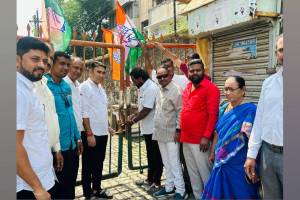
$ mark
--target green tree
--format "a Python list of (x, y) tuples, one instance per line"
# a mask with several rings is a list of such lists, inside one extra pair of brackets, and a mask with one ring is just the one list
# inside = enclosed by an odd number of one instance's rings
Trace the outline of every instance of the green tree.
[[(109, 22), (113, 18), (115, 10), (113, 10), (113, 4), (116, 2), (113, 0), (58, 0), (58, 2), (61, 6), (64, 11), (65, 16), (72, 27), (76, 29), (78, 33), (77, 39), (82, 39), (81, 33), (86, 32), (88, 36), (87, 40), (92, 40), (92, 35), (95, 31), (97, 34), (96, 41), (102, 41), (102, 33), (101, 28), (111, 28)], [(87, 58), (91, 58), (93, 53), (93, 48), (86, 48), (85, 50)], [(76, 54), (81, 57), (82, 55), (83, 48), (76, 48)], [(99, 51), (100, 50), (96, 49), (97, 55), (98, 55)], [(71, 51), (71, 49), (68, 50)]]
[(90, 34), (100, 29), (104, 26), (109, 28), (111, 26), (107, 23), (114, 13), (113, 6), (114, 0), (61, 0), (61, 5), (68, 20), (72, 27), (76, 27), (77, 32), (86, 32)]

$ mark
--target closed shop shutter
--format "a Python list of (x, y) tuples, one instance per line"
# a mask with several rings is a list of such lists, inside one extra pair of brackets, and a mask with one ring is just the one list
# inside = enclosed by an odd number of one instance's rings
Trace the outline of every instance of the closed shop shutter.
[(224, 83), (228, 75), (234, 73), (245, 78), (246, 82), (247, 91), (245, 100), (257, 103), (258, 101), (263, 81), (268, 77), (267, 70), (271, 62), (270, 47), (269, 43), (271, 32), (271, 27), (270, 22), (264, 21), (262, 22), (258, 22), (254, 24), (238, 27), (228, 31), (213, 35), (212, 47), (213, 57), (213, 80), (222, 91), (222, 99), (224, 99), (224, 94), (223, 89)]

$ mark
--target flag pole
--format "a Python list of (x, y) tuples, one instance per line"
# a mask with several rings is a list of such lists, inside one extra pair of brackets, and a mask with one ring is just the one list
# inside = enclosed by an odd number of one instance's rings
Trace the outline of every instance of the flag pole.
[(46, 19), (47, 28), (48, 38), (49, 42), (51, 42), (50, 31), (50, 25), (49, 20), (48, 11), (46, 7), (46, 3), (44, 2), (47, 0), (43, 0), (44, 4), (45, 13)]

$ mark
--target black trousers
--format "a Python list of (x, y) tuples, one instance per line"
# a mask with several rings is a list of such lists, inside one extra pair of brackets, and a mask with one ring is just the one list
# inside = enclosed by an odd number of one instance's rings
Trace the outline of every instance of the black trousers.
[(181, 142), (180, 144), (180, 160), (182, 165), (183, 171), (183, 176), (185, 184), (185, 189), (187, 194), (192, 194), (193, 192), (191, 185), (191, 184), (187, 168), (186, 163), (184, 157), (183, 150), (183, 146)]
[(161, 181), (161, 178), (163, 170), (163, 165), (161, 156), (159, 148), (157, 141), (153, 140), (152, 139), (152, 134), (148, 134), (150, 135), (144, 135), (144, 136), (146, 147), (147, 154), (148, 170), (147, 180), (151, 183), (154, 183), (160, 185)]
[[(17, 195), (17, 199), (36, 199), (32, 191), (24, 190), (20, 190), (22, 191), (17, 192), (16, 197)], [(51, 196), (52, 199), (54, 196), (55, 187), (53, 186), (52, 188), (48, 190), (48, 192)]]
[[(94, 147), (89, 147), (87, 142), (87, 138), (85, 132), (82, 132), (81, 135), (83, 144), (82, 165), (82, 179), (83, 195), (86, 197), (90, 197), (93, 191), (100, 191), (101, 189), (101, 181), (102, 177), (103, 165), (105, 159), (106, 149), (108, 139), (108, 135), (102, 136), (95, 136), (96, 142), (96, 146)], [(91, 186), (92, 183), (92, 188)]]
[(55, 187), (55, 193), (54, 198), (57, 199), (74, 199), (75, 197), (75, 188), (77, 176), (79, 165), (79, 157), (77, 154), (77, 148), (73, 149), (75, 150), (60, 151), (64, 159), (64, 163), (62, 171), (56, 171), (56, 175), (58, 179), (58, 182)]

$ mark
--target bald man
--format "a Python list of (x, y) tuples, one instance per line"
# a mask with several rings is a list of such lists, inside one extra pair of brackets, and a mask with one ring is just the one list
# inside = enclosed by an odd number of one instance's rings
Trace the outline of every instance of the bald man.
[(80, 84), (78, 80), (82, 75), (84, 71), (84, 64), (81, 58), (77, 57), (72, 57), (71, 63), (68, 74), (64, 79), (70, 86), (72, 91), (72, 100), (75, 117), (78, 129), (80, 132), (84, 130), (83, 127), (83, 122), (81, 110), (81, 100), (79, 88), (79, 84)]

